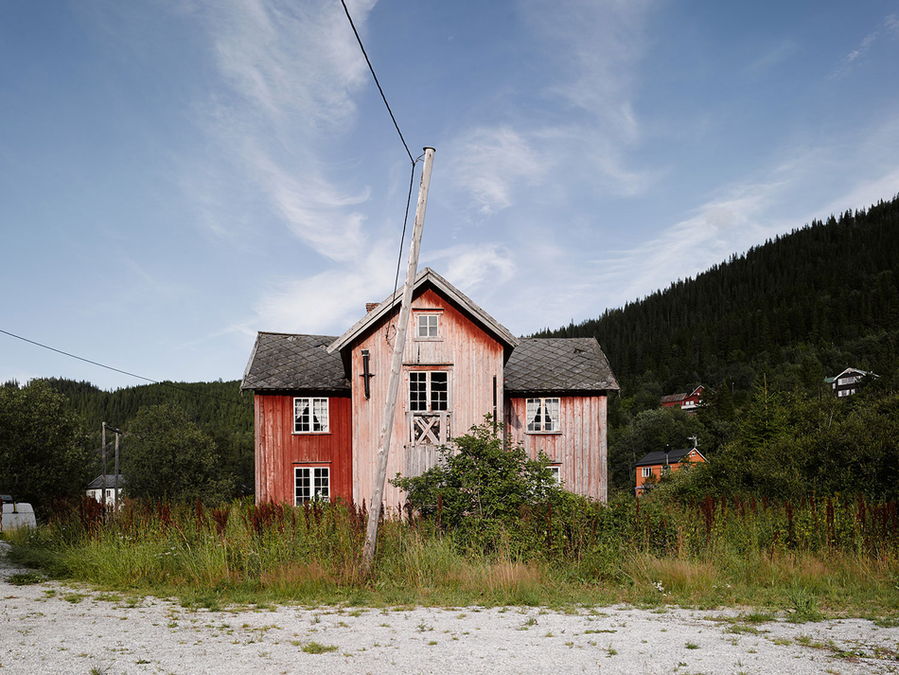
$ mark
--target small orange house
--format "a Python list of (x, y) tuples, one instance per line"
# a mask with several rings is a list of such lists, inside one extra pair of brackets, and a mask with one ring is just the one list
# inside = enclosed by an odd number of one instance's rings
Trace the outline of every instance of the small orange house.
[[(608, 362), (595, 338), (517, 338), (464, 294), (428, 267), (416, 276), (402, 365), (402, 382), (394, 419), (387, 475), (417, 476), (438, 462), (438, 448), (482, 422), (486, 413), (505, 423), (507, 441), (522, 444), (533, 458), (541, 451), (549, 457), (553, 472), (566, 489), (603, 501), (607, 495), (607, 394), (619, 388)], [(379, 304), (366, 306), (366, 314), (340, 337), (259, 332), (241, 387), (255, 392), (255, 494), (257, 502), (284, 502), (300, 504), (313, 499), (370, 502), (377, 457), (377, 445), (387, 391), (401, 295), (401, 290)], [(387, 506), (399, 506), (404, 500), (404, 493), (388, 483), (383, 497)]]
[(635, 474), (636, 484), (635, 491), (637, 495), (643, 494), (663, 476), (665, 472), (679, 470), (685, 463), (702, 463), (708, 461), (695, 446), (685, 449), (654, 451), (647, 454), (635, 464)]

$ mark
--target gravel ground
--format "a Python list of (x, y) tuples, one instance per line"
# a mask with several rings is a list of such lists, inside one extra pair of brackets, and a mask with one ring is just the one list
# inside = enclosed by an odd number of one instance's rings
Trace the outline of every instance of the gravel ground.
[(4, 673), (222, 673), (228, 672), (287, 673), (299, 672), (368, 673), (396, 672), (429, 673), (609, 672), (614, 673), (899, 673), (899, 627), (884, 628), (860, 619), (793, 624), (779, 619), (756, 625), (733, 621), (739, 611), (645, 610), (619, 606), (567, 613), (537, 608), (447, 608), (384, 609), (279, 607), (269, 610), (206, 611), (185, 609), (175, 602), (154, 598), (132, 599), (77, 586), (48, 582), (19, 586), (8, 583), (9, 576), (19, 572), (5, 560), (6, 542), (0, 542), (0, 595), (3, 604), (0, 631), (0, 670)]

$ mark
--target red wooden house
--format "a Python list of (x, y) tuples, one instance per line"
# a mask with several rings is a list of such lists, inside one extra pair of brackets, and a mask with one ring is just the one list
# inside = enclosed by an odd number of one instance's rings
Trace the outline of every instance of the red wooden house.
[(677, 407), (687, 412), (694, 412), (702, 405), (702, 395), (704, 391), (703, 385), (698, 385), (693, 391), (662, 396), (660, 400), (660, 407)]
[[(559, 479), (571, 491), (604, 500), (607, 493), (606, 401), (608, 392), (619, 388), (607, 360), (595, 339), (522, 339), (515, 336), (436, 272), (426, 267), (416, 278), (403, 362), (401, 393), (393, 423), (388, 474), (418, 475), (437, 461), (437, 448), (484, 419), (485, 413), (505, 421), (508, 442), (522, 443), (531, 456), (546, 452)], [(341, 337), (259, 332), (241, 387), (255, 393), (256, 500), (299, 503), (315, 498), (370, 501), (376, 463), (377, 442), (384, 408), (401, 291), (371, 309)], [(401, 504), (403, 493), (388, 484), (384, 497), (386, 504)]]

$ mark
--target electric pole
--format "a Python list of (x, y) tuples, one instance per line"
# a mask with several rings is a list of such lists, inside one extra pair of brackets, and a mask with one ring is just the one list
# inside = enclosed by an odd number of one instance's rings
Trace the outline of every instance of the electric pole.
[(393, 352), (387, 397), (385, 404), (378, 444), (377, 469), (372, 491), (371, 503), (362, 558), (362, 572), (365, 577), (370, 571), (376, 547), (377, 532), (382, 506), (382, 499), (386, 478), (388, 459), (394, 420), (394, 416), (401, 374), (402, 358), (410, 312), (413, 286), (416, 275), (433, 158), (435, 149), (430, 147), (424, 147), (424, 158), (405, 283), (404, 284)]
[(102, 456), (101, 479), (101, 502), (105, 507), (106, 503), (106, 481), (107, 461), (106, 430), (106, 422), (104, 421), (101, 428), (101, 452)]

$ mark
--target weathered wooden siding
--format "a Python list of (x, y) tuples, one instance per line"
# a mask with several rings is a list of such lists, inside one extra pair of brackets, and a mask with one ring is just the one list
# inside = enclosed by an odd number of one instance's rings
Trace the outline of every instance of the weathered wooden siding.
[[(498, 413), (502, 415), (503, 397), (502, 382), (503, 346), (436, 292), (429, 289), (414, 297), (403, 360), (402, 377), (394, 420), (387, 476), (392, 479), (397, 473), (416, 475), (433, 464), (436, 458), (435, 446), (411, 446), (407, 414), (409, 409), (409, 372), (413, 370), (446, 370), (449, 374), (449, 401), (452, 435), (462, 435), (473, 425), (481, 422), (485, 414), (493, 412), (495, 376)], [(353, 460), (354, 471), (353, 496), (357, 503), (370, 502), (373, 482), (377, 464), (377, 448), (383, 411), (387, 393), (397, 311), (352, 348)], [(440, 338), (436, 340), (416, 339), (417, 316), (423, 311), (440, 313)], [(371, 398), (364, 399), (362, 349), (370, 352)], [(403, 493), (387, 484), (383, 501), (391, 509), (404, 501)]]
[(607, 454), (606, 431), (607, 399), (605, 395), (591, 396), (560, 396), (560, 433), (526, 433), (526, 397), (509, 398), (506, 408), (506, 421), (509, 439), (512, 444), (521, 443), (531, 458), (536, 458), (541, 449), (551, 461), (560, 465), (560, 476), (565, 488), (570, 491), (603, 501), (607, 500)]
[(330, 479), (331, 501), (340, 498), (349, 502), (352, 498), (352, 471), (351, 430), (352, 410), (350, 397), (329, 397), (329, 433), (307, 434), (294, 434), (293, 395), (278, 395), (257, 393), (254, 398), (255, 418), (255, 476), (256, 502), (287, 502), (292, 504), (294, 500), (294, 466), (318, 465), (330, 467)]

